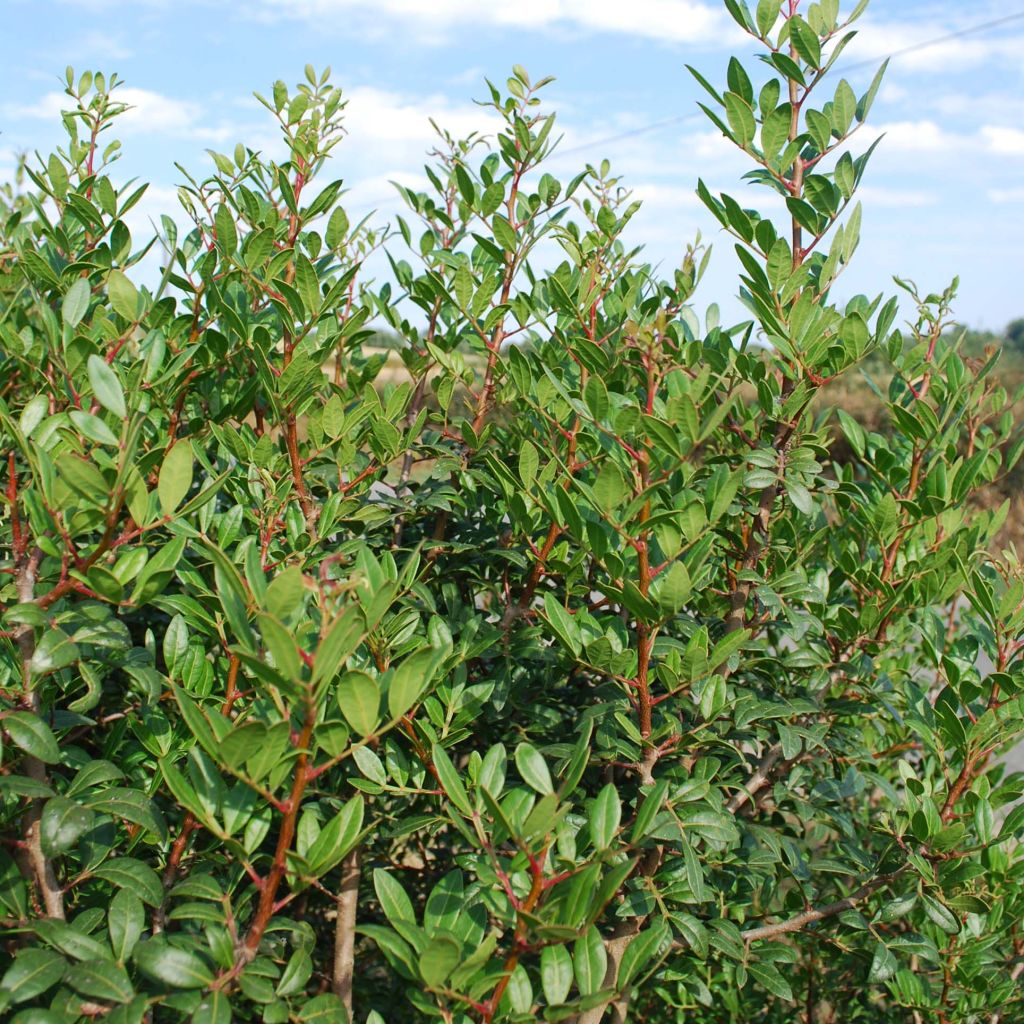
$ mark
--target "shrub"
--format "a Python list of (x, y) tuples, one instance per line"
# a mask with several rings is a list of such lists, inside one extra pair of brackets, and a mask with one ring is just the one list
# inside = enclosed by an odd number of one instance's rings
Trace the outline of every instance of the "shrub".
[[(0, 1005), (19, 1024), (347, 1020), (525, 1021), (920, 1021), (1020, 1020), (1022, 954), (1021, 780), (993, 757), (1020, 731), (1024, 577), (1016, 560), (986, 554), (1004, 510), (966, 512), (973, 494), (1013, 468), (1022, 444), (987, 362), (967, 364), (943, 332), (954, 291), (918, 296), (914, 345), (904, 346), (894, 298), (833, 299), (834, 284), (856, 251), (861, 212), (853, 197), (869, 160), (846, 147), (869, 112), (881, 75), (862, 97), (828, 72), (851, 36), (836, 3), (725, 2), (762, 49), (758, 87), (733, 59), (724, 94), (702, 77), (709, 117), (753, 162), (749, 179), (774, 193), (774, 219), (698, 187), (740, 257), (748, 323), (700, 322), (692, 302), (709, 254), (698, 242), (662, 277), (621, 240), (636, 205), (605, 164), (562, 183), (546, 172), (555, 123), (523, 68), (489, 96), (502, 128), (493, 139), (444, 137), (425, 192), (401, 189), (410, 212), (384, 230), (345, 216), (340, 181), (323, 182), (343, 133), (344, 99), (323, 73), (263, 100), (288, 149), (280, 164), (242, 146), (180, 190), (194, 228), (137, 243), (124, 220), (144, 188), (113, 183), (116, 144), (102, 145), (121, 110), (114, 78), (69, 72), (65, 148), (25, 168), (31, 192), (6, 191), (0, 258), (3, 462), (1, 901), (7, 955)], [(828, 386), (869, 356), (889, 361), (888, 438), (839, 415), (852, 455), (841, 467), (827, 461)], [(391, 263), (384, 284), (366, 279), (365, 260), (383, 246)], [(160, 245), (167, 271), (147, 284), (139, 262)], [(377, 329), (402, 338), (396, 355), (367, 345)]]

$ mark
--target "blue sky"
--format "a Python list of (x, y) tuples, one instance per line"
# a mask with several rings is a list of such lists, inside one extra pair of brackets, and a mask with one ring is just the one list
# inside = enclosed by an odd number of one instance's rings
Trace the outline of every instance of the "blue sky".
[[(717, 250), (698, 300), (735, 312), (736, 268), (730, 246), (694, 198), (697, 176), (753, 206), (764, 198), (738, 178), (749, 167), (700, 116), (612, 143), (600, 140), (694, 111), (697, 92), (683, 65), (695, 64), (714, 82), (723, 82), (727, 57), (746, 48), (717, 0), (246, 0), (245, 4), (203, 0), (0, 0), (9, 42), (0, 71), (0, 178), (9, 176), (14, 152), (38, 149), (45, 154), (58, 138), (63, 68), (115, 71), (128, 83), (121, 97), (136, 106), (121, 129), (125, 152), (117, 173), (149, 180), (153, 187), (135, 215), (139, 233), (148, 217), (177, 209), (175, 160), (199, 174), (210, 168), (207, 146), (229, 153), (237, 141), (276, 152), (274, 128), (251, 94), (280, 78), (295, 83), (306, 63), (333, 67), (333, 78), (349, 96), (349, 137), (337, 152), (337, 174), (348, 182), (350, 213), (397, 210), (388, 179), (417, 184), (432, 139), (431, 116), (457, 134), (488, 126), (487, 112), (470, 102), (484, 95), (483, 78), (505, 79), (513, 62), (558, 79), (546, 96), (559, 115), (565, 149), (588, 148), (558, 158), (552, 170), (568, 178), (583, 162), (607, 157), (646, 204), (634, 222), (632, 240), (645, 243), (648, 258), (670, 269), (699, 229)], [(925, 290), (940, 289), (958, 272), (962, 282), (957, 311), (962, 323), (996, 329), (1024, 312), (1024, 19), (895, 59), (872, 115), (872, 133), (886, 132), (865, 179), (863, 245), (839, 292), (892, 292), (892, 274), (914, 278)], [(1024, 1), (874, 0), (839, 68), (1024, 9)], [(867, 86), (872, 71), (863, 68), (848, 75), (857, 91)]]

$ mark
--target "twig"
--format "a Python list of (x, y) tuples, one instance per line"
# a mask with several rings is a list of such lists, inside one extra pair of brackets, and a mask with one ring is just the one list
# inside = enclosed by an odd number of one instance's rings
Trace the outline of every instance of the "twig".
[[(1024, 960), (1021, 960), (1011, 969), (1009, 977), (1012, 982), (1016, 982), (1024, 971)], [(995, 1012), (990, 1019), (990, 1024), (999, 1024), (1002, 1019), (1002, 1009)]]
[[(33, 799), (23, 818), (23, 832), (27, 857), (36, 883), (42, 895), (47, 915), (52, 918), (65, 919), (62, 890), (55, 873), (52, 862), (43, 852), (41, 836), (42, 799)], [(18, 631), (18, 644), (22, 670), (22, 683), (25, 703), (33, 714), (39, 715), (41, 708), (40, 697), (32, 682), (31, 663), (35, 650), (34, 628), (30, 625), (26, 625)], [(16, 580), (19, 601), (26, 604), (34, 601), (37, 568), (41, 553), (37, 548), (30, 557), (23, 550), (17, 559)], [(45, 764), (33, 755), (25, 754), (24, 769), (28, 777), (44, 785), (49, 784)], [(12, 476), (9, 489), (16, 492), (16, 479)]]
[(352, 1019), (352, 993), (355, 961), (354, 956), (354, 945), (361, 871), (360, 864), (361, 851), (358, 845), (343, 860), (340, 886), (336, 900), (337, 914), (336, 920), (332, 988), (334, 992), (343, 1002), (349, 1019)]
[(772, 770), (782, 757), (783, 752), (782, 743), (776, 743), (765, 753), (758, 763), (757, 767), (744, 787), (728, 801), (727, 808), (731, 813), (735, 814), (769, 782)]
[(852, 909), (863, 899), (892, 882), (908, 868), (906, 864), (895, 871), (878, 877), (866, 883), (849, 896), (838, 901), (815, 908), (811, 908), (784, 921), (748, 929), (741, 933), (744, 940), (748, 943), (802, 930), (809, 925)]

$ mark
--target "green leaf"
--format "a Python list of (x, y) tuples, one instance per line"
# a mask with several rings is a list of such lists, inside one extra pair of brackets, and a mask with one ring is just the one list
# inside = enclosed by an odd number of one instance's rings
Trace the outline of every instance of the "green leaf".
[(342, 713), (354, 731), (361, 736), (372, 735), (379, 722), (380, 693), (376, 680), (365, 672), (359, 671), (351, 671), (341, 678), (337, 688), (337, 700)]
[(122, 787), (115, 787), (100, 792), (88, 798), (87, 803), (94, 811), (110, 814), (141, 826), (162, 839), (166, 838), (167, 834), (166, 824), (157, 805), (141, 791)]
[(756, 123), (753, 112), (748, 103), (735, 93), (727, 92), (724, 97), (727, 118), (736, 140), (741, 146), (746, 147), (752, 142), (756, 132)]
[(544, 609), (549, 622), (561, 641), (576, 657), (582, 653), (582, 642), (580, 630), (573, 616), (569, 614), (551, 593), (545, 593), (544, 598)]
[(59, 796), (49, 800), (44, 807), (40, 823), (40, 840), (44, 854), (53, 857), (71, 848), (79, 837), (91, 828), (94, 818), (92, 811), (65, 797)]
[(459, 775), (447, 753), (439, 744), (433, 744), (431, 756), (441, 784), (452, 803), (466, 816), (472, 816), (473, 812), (472, 805)]
[(25, 948), (21, 949), (0, 980), (0, 988), (14, 1002), (22, 1002), (42, 994), (62, 979), (67, 969), (67, 961), (59, 954), (51, 950), (39, 948)]
[(615, 784), (607, 783), (591, 805), (589, 818), (591, 839), (595, 849), (604, 850), (610, 846), (618, 830), (621, 820), (621, 802)]
[(893, 976), (899, 968), (898, 962), (892, 952), (880, 941), (876, 946), (868, 977), (869, 982), (874, 983), (884, 982)]
[(172, 945), (163, 937), (154, 937), (138, 945), (134, 952), (134, 962), (142, 974), (154, 981), (159, 982), (171, 988), (184, 989), (207, 988), (214, 979), (213, 973), (202, 958), (196, 954)]
[[(66, 1024), (69, 1018), (50, 1009), (32, 1007), (23, 1009), (11, 1018), (10, 1024)], [(115, 1011), (108, 1016), (113, 1018)], [(0, 991), (0, 996), (4, 995)]]
[(606, 513), (613, 511), (621, 506), (628, 500), (632, 498), (632, 491), (620, 467), (612, 460), (606, 458), (593, 484), (593, 493), (598, 503), (599, 509)]
[(20, 775), (0, 776), (0, 793), (4, 793), (36, 799), (45, 799), (55, 796), (53, 790), (48, 784)]
[(44, 763), (53, 764), (59, 761), (60, 753), (56, 739), (49, 726), (33, 713), (25, 711), (15, 711), (5, 715), (0, 721), (15, 745)]
[(191, 1017), (191, 1024), (231, 1024), (232, 1018), (232, 1009), (227, 995), (221, 990), (212, 990), (204, 996)]
[(692, 590), (692, 585), (689, 573), (682, 562), (676, 561), (656, 582), (656, 589), (655, 596), (662, 609), (673, 614), (678, 613), (686, 604), (690, 597)]
[(287, 963), (279, 981), (275, 987), (276, 994), (280, 996), (298, 995), (304, 992), (313, 970), (313, 963), (309, 954), (301, 949), (297, 949)]
[(100, 356), (94, 354), (89, 356), (87, 363), (88, 377), (96, 399), (105, 409), (122, 419), (126, 418), (127, 412), (123, 389), (114, 369)]
[(654, 961), (667, 951), (671, 942), (671, 935), (667, 924), (664, 919), (659, 918), (648, 928), (638, 933), (628, 945), (621, 958), (616, 984), (620, 990), (630, 984), (644, 971), (651, 968)]
[(466, 903), (462, 872), (459, 868), (446, 873), (431, 891), (424, 908), (424, 928), (430, 933), (442, 930), (454, 933), (459, 916)]
[(631, 836), (632, 842), (636, 843), (647, 835), (663, 805), (669, 784), (667, 780), (659, 780), (652, 786), (645, 789), (643, 801), (636, 816)]
[(507, 254), (513, 252), (517, 249), (517, 235), (508, 220), (500, 215), (495, 214), (492, 219), (492, 229), (495, 240)]
[(883, 79), (889, 63), (888, 59), (882, 63), (872, 81), (867, 92), (862, 97), (858, 104), (856, 115), (858, 122), (862, 122), (866, 120)]
[(767, 37), (777, 21), (780, 11), (780, 0), (758, 0), (756, 11), (756, 22), (758, 31), (763, 39)]
[(568, 998), (574, 976), (572, 958), (567, 948), (561, 945), (545, 946), (541, 953), (541, 979), (544, 996), (550, 1006), (565, 1003)]
[(887, 922), (891, 922), (907, 915), (913, 909), (917, 902), (917, 892), (911, 892), (894, 898), (883, 905), (879, 913), (880, 920)]
[(376, 894), (384, 914), (390, 924), (408, 923), (415, 924), (416, 918), (410, 899), (400, 884), (388, 873), (380, 869), (375, 869), (373, 873), (373, 882)]
[(539, 458), (536, 447), (527, 439), (520, 448), (518, 467), (519, 477), (524, 487), (528, 490), (532, 487), (536, 477), (539, 464)]
[(961, 930), (961, 924), (957, 917), (940, 901), (927, 895), (922, 895), (922, 902), (927, 916), (940, 928), (949, 934), (958, 934)]
[(85, 996), (105, 1002), (126, 1003), (134, 997), (134, 989), (123, 967), (110, 962), (86, 962), (75, 965), (69, 969), (64, 980), (71, 988)]
[(233, 255), (237, 251), (238, 239), (233, 214), (229, 206), (223, 203), (218, 206), (214, 220), (216, 235), (216, 244), (218, 249), (227, 256)]
[(138, 316), (139, 295), (136, 288), (123, 272), (115, 269), (110, 271), (107, 278), (107, 286), (110, 303), (115, 312), (129, 321), (136, 321)]
[[(159, 877), (149, 865), (142, 861), (120, 855), (96, 867), (93, 871), (94, 876), (107, 880), (122, 889), (130, 892), (143, 902), (154, 907), (159, 906), (163, 899), (163, 887)], [(147, 799), (141, 794), (137, 794), (141, 802)]]
[(162, 511), (166, 515), (171, 515), (178, 507), (192, 486), (194, 457), (190, 441), (183, 439), (178, 441), (167, 451), (160, 468), (157, 489)]
[(49, 400), (45, 394), (38, 394), (28, 401), (23, 408), (19, 420), (19, 428), (26, 438), (30, 436), (49, 413)]
[(574, 943), (573, 955), (574, 972), (581, 995), (586, 996), (597, 992), (603, 987), (607, 966), (607, 953), (601, 935), (596, 926), (592, 926)]
[(709, 951), (709, 939), (707, 927), (697, 918), (691, 915), (682, 913), (672, 914), (672, 921), (683, 938), (698, 957), (703, 960), (707, 958)]
[(431, 682), (443, 655), (433, 649), (426, 649), (407, 656), (395, 669), (388, 688), (388, 707), (392, 719), (400, 718), (422, 699)]
[(264, 600), (264, 604), (268, 611), (285, 623), (300, 609), (305, 591), (304, 574), (298, 566), (292, 566), (277, 574), (269, 584)]
[(255, 650), (255, 641), (249, 622), (249, 603), (245, 585), (234, 563), (218, 548), (207, 542), (206, 547), (213, 563), (217, 594), (228, 622), (240, 643), (251, 650)]
[(516, 748), (514, 757), (517, 768), (524, 781), (532, 788), (543, 795), (554, 793), (554, 788), (548, 767), (543, 757), (537, 749), (528, 743), (521, 743)]
[(112, 948), (115, 958), (122, 963), (128, 959), (145, 929), (145, 912), (143, 903), (129, 888), (119, 888), (110, 902), (108, 913), (108, 929)]
[(749, 963), (747, 968), (751, 976), (759, 982), (772, 994), (784, 1000), (793, 1001), (793, 993), (791, 987), (782, 974), (774, 965), (767, 963)]
[(363, 627), (360, 610), (357, 606), (350, 606), (348, 610), (337, 618), (318, 647), (315, 657), (313, 679), (318, 681), (332, 678), (340, 666), (355, 649), (362, 639)]
[(596, 422), (603, 423), (608, 417), (610, 404), (607, 388), (599, 376), (590, 376), (583, 390), (583, 397), (588, 409)]
[(442, 933), (431, 936), (420, 955), (419, 970), (424, 982), (428, 988), (440, 988), (460, 962), (461, 956), (461, 944), (452, 936)]
[(43, 676), (69, 666), (79, 660), (80, 654), (78, 647), (67, 634), (57, 627), (46, 631), (37, 643), (31, 662), (31, 668), (34, 675)]
[(349, 219), (343, 207), (337, 207), (330, 215), (325, 233), (325, 241), (329, 248), (336, 249), (346, 236), (349, 226)]
[(801, 58), (815, 69), (820, 68), (821, 64), (821, 44), (817, 34), (803, 19), (798, 16), (789, 19), (790, 37), (792, 44)]
[(315, 997), (305, 1002), (295, 1018), (301, 1024), (349, 1024), (349, 1019), (341, 1000), (333, 994), (327, 993)]
[(118, 438), (102, 419), (89, 413), (78, 410), (71, 410), (68, 415), (74, 425), (83, 436), (96, 443), (112, 447), (116, 447), (119, 443)]
[(61, 310), (63, 323), (70, 329), (76, 328), (83, 318), (88, 308), (91, 298), (91, 290), (89, 281), (87, 277), (78, 277), (74, 282), (64, 296)]
[(343, 859), (355, 845), (362, 827), (364, 811), (363, 796), (358, 794), (345, 804), (341, 810), (324, 828), (306, 851), (305, 858), (313, 872), (318, 876), (324, 875)]
[(796, 509), (804, 515), (811, 515), (814, 511), (814, 504), (812, 496), (806, 487), (797, 481), (793, 480), (787, 480), (785, 486), (786, 492)]
[(518, 964), (511, 974), (506, 991), (506, 996), (514, 1013), (524, 1015), (530, 1012), (533, 1002), (533, 993), (529, 975), (525, 968), (522, 964)]

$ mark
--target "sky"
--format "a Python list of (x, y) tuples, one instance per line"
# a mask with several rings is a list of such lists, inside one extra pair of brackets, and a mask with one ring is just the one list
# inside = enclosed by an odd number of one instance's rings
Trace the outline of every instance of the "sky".
[[(47, 152), (59, 140), (64, 66), (116, 73), (127, 82), (119, 96), (134, 107), (118, 129), (125, 149), (114, 175), (152, 183), (130, 226), (139, 238), (149, 218), (177, 211), (178, 161), (197, 176), (213, 170), (207, 148), (230, 153), (237, 142), (279, 154), (275, 126), (251, 93), (269, 93), (274, 79), (299, 82), (306, 64), (332, 68), (332, 79), (347, 95), (347, 139), (335, 152), (333, 174), (347, 182), (346, 206), (353, 217), (375, 210), (380, 221), (402, 208), (389, 181), (420, 186), (425, 155), (434, 143), (431, 117), (457, 135), (493, 124), (475, 100), (486, 96), (485, 78), (503, 83), (514, 63), (557, 80), (543, 93), (564, 138), (550, 169), (565, 181), (589, 162), (608, 158), (644, 205), (629, 229), (632, 243), (645, 245), (645, 258), (671, 272), (699, 230), (715, 251), (696, 305), (715, 303), (739, 320), (737, 265), (731, 245), (694, 195), (698, 178), (754, 207), (768, 195), (739, 178), (751, 166), (698, 111), (699, 90), (683, 65), (690, 63), (723, 88), (728, 57), (750, 50), (718, 0), (245, 0), (0, 0), (8, 42), (0, 69), (0, 180), (11, 177), (15, 152)], [(1021, 19), (895, 58), (855, 153), (884, 132), (864, 180), (863, 240), (853, 265), (837, 286), (834, 297), (894, 292), (893, 275), (914, 279), (924, 291), (941, 290), (959, 273), (958, 319), (973, 328), (998, 329), (1024, 313), (1024, 0), (873, 0), (835, 70), (862, 93), (874, 72), (869, 64), (901, 49), (1019, 12)]]

